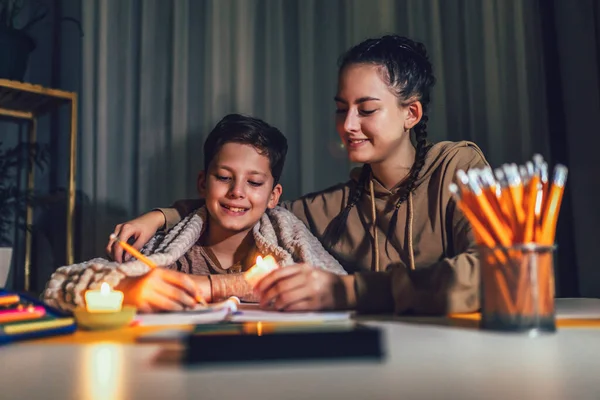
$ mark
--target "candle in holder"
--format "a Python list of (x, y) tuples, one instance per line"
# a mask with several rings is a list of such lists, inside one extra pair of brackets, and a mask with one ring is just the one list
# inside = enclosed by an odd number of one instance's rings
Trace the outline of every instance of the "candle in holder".
[(105, 282), (101, 285), (100, 290), (89, 290), (85, 292), (85, 307), (78, 307), (73, 311), (78, 324), (80, 327), (93, 330), (108, 329), (113, 329), (129, 325), (133, 320), (137, 311), (135, 307), (128, 305), (123, 306), (124, 294), (120, 291), (116, 291), (112, 290), (109, 284)]
[(113, 291), (110, 287), (108, 283), (104, 282), (101, 286), (100, 290), (88, 290), (85, 294), (86, 308), (88, 312), (117, 312), (121, 310), (124, 296), (122, 292), (118, 291)]
[(264, 258), (260, 256), (257, 257), (256, 264), (243, 274), (246, 280), (253, 288), (267, 275), (279, 267), (273, 256), (269, 255)]

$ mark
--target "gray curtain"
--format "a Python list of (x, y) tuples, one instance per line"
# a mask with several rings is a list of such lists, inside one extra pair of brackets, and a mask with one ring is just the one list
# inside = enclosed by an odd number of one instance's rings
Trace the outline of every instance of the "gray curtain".
[(439, 81), (433, 96), (429, 133), (433, 141), (471, 139), (480, 145), (493, 165), (526, 160), (535, 152), (547, 153), (545, 94), (537, 2), (510, 0), (346, 0), (271, 0), (87, 0), (80, 5), (84, 32), (81, 57), (81, 118), (78, 187), (91, 204), (84, 212), (84, 258), (99, 253), (114, 225), (154, 207), (169, 205), (174, 199), (195, 196), (195, 178), (202, 165), (202, 143), (212, 126), (226, 113), (239, 112), (256, 115), (279, 127), (288, 137), (290, 150), (283, 178), (284, 198), (292, 198), (346, 180), (350, 167), (334, 130), (333, 99), (336, 90), (337, 58), (344, 49), (368, 37), (391, 32), (406, 35), (426, 43)]

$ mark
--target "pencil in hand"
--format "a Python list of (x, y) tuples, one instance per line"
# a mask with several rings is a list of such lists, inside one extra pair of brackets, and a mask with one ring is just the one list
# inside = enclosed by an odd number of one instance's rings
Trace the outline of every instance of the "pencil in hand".
[[(156, 264), (133, 247), (121, 239), (114, 233), (110, 235), (110, 239), (115, 241), (126, 251), (137, 259), (145, 264), (151, 269), (157, 268)], [(196, 301), (202, 305), (208, 307), (208, 304), (201, 294), (197, 294)]]
[(110, 239), (116, 241), (123, 249), (136, 258), (151, 268), (157, 268), (156, 264), (149, 259), (133, 247), (121, 239), (114, 233), (110, 235)]

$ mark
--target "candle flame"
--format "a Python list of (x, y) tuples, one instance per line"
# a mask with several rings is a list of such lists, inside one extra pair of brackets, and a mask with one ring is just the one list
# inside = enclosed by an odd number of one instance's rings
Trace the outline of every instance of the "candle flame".
[(257, 265), (258, 265), (263, 262), (263, 258), (259, 255), (258, 257), (257, 255), (256, 264)]
[(110, 293), (111, 289), (109, 284), (105, 282), (104, 281), (101, 285), (100, 292), (102, 295), (107, 295)]

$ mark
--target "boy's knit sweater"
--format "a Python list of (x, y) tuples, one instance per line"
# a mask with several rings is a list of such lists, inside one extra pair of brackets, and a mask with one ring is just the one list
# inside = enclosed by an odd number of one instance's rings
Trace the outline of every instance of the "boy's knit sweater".
[[(346, 274), (346, 272), (334, 257), (329, 254), (301, 221), (290, 212), (279, 206), (266, 212), (252, 230), (257, 252), (263, 255), (272, 255), (282, 267), (303, 262), (337, 274)], [(68, 311), (84, 304), (84, 292), (89, 289), (97, 289), (103, 281), (115, 288), (123, 278), (143, 275), (150, 269), (142, 262), (135, 260), (121, 264), (100, 258), (96, 258), (86, 262), (60, 267), (52, 275), (43, 294), (43, 300), (50, 305)], [(156, 234), (143, 248), (141, 252), (157, 265), (165, 267), (171, 266), (179, 260), (196, 244), (206, 228), (207, 214), (206, 208), (202, 207), (185, 218), (166, 234)]]

